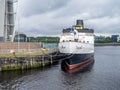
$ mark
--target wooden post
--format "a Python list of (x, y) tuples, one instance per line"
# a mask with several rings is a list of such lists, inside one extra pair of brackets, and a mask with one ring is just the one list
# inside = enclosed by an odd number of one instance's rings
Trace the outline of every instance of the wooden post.
[(45, 64), (44, 59), (45, 59), (43, 54), (42, 59), (42, 65), (45, 66)]
[(24, 68), (24, 60), (25, 59), (21, 58), (21, 65), (22, 71)]
[(32, 61), (32, 58), (31, 56), (30, 62), (31, 68), (33, 63)]
[(52, 55), (50, 55), (51, 59), (50, 57), (51, 61), (50, 60), (51, 64), (53, 63), (52, 59)]
[(2, 71), (2, 61), (0, 57), (0, 71)]

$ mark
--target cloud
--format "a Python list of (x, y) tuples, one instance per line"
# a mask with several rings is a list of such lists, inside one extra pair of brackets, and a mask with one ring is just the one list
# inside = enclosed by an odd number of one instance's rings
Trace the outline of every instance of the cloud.
[(92, 27), (97, 28), (97, 32), (102, 32), (102, 33), (106, 32), (111, 33), (120, 33), (119, 29), (120, 31), (120, 28), (118, 24), (120, 24), (120, 16), (118, 17), (113, 17), (107, 16), (109, 17), (104, 17), (95, 19), (91, 19), (87, 21), (88, 26)]
[(21, 0), (20, 2), (21, 4), (19, 5), (21, 5), (23, 10), (22, 11), (22, 15), (26, 17), (29, 16), (37, 14), (40, 14), (52, 11), (60, 8), (66, 5), (67, 2), (71, 0)]
[(120, 9), (120, 2), (117, 0), (91, 0), (50, 0), (19, 0), (19, 12), (18, 12), (20, 20), (20, 31), (27, 32), (42, 34), (53, 35), (60, 34), (63, 28), (71, 27), (71, 26), (75, 24), (77, 19), (83, 19), (85, 23), (85, 26), (89, 28), (92, 28), (96, 31), (94, 32), (111, 33), (120, 33), (120, 12), (119, 7)]

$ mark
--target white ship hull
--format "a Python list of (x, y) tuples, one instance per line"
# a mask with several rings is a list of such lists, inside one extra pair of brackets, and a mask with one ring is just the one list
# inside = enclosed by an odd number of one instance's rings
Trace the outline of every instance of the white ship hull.
[(60, 42), (59, 45), (59, 49), (60, 53), (73, 54), (85, 54), (94, 53), (94, 44), (83, 43), (75, 42)]

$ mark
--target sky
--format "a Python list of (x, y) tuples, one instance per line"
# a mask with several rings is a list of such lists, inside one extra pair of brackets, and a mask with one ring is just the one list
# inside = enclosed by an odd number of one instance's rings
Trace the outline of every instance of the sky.
[(79, 19), (83, 19), (85, 27), (88, 28), (94, 29), (95, 33), (120, 33), (120, 0), (18, 0), (16, 11), (17, 11), (16, 18), (16, 31), (20, 31), (30, 35), (53, 35), (57, 35), (61, 34), (63, 28), (66, 28), (71, 27), (76, 24), (76, 20)]

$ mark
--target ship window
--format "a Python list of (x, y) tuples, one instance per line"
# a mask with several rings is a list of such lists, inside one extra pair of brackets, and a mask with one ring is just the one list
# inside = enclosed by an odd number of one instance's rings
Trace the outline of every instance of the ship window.
[(85, 41), (82, 42), (85, 43)]
[(78, 42), (78, 39), (74, 39), (75, 42)]
[(86, 42), (89, 43), (89, 41)]

